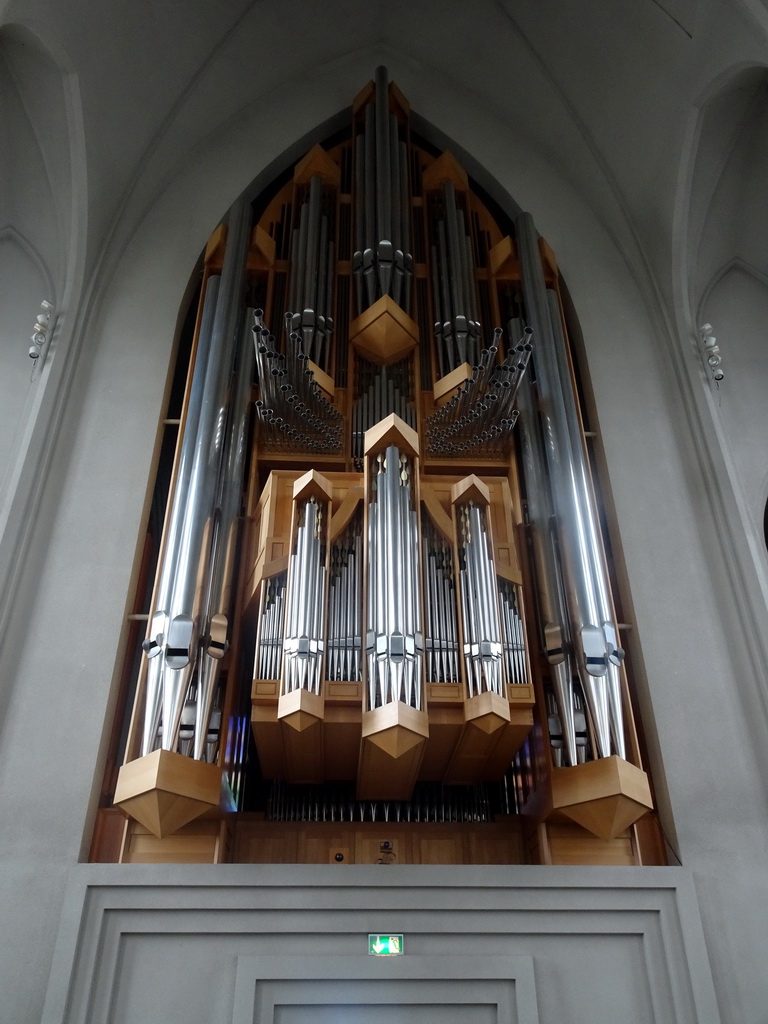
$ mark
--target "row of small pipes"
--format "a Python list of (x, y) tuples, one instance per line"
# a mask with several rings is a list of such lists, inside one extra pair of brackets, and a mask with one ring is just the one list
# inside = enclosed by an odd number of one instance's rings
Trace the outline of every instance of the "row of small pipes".
[(365, 432), (391, 412), (395, 413), (412, 428), (416, 428), (416, 408), (409, 395), (408, 382), (403, 380), (403, 374), (399, 366), (392, 367), (382, 366), (377, 368), (370, 382), (353, 404), (351, 454), (357, 465), (362, 465), (364, 438)]
[(496, 358), (503, 330), (496, 328), (493, 344), (481, 352), (478, 364), (473, 366), (471, 376), (459, 386), (452, 398), (428, 417), (426, 423), (427, 451), (432, 456), (453, 457), (470, 453), (482, 446), (483, 456), (493, 458), (504, 454), (508, 451), (517, 417), (516, 397), (533, 349), (531, 328), (524, 329), (522, 340), (510, 349), (503, 361), (499, 363)]
[(455, 585), (453, 562), (453, 546), (443, 539), (427, 515), (422, 515), (422, 537), (425, 590), (425, 648), (427, 679), (434, 682), (459, 682), (458, 654), (458, 634)]
[(374, 102), (366, 105), (363, 129), (355, 138), (355, 248), (352, 265), (355, 282), (358, 312), (362, 312), (381, 296), (389, 295), (408, 313), (409, 307), (413, 262), (410, 239), (410, 203), (408, 183), (406, 143), (401, 140), (397, 118), (389, 113), (389, 91), (386, 68), (380, 67), (376, 69)]
[(503, 812), (509, 813), (509, 795), (503, 781), (498, 795), (491, 793), (494, 788), (486, 785), (445, 787), (438, 783), (417, 783), (410, 801), (365, 801), (356, 799), (354, 786), (289, 785), (276, 780), (271, 787), (266, 810), (267, 819), (275, 821), (344, 822), (412, 822), (431, 823), (454, 822), (473, 823), (491, 821), (494, 807), (500, 806)]
[(332, 313), (334, 273), (334, 243), (329, 238), (329, 216), (322, 211), (322, 181), (318, 174), (310, 179), (308, 194), (300, 206), (298, 227), (292, 233), (288, 303), (290, 314), (289, 331), (300, 334), (304, 355), (324, 370), (328, 370), (330, 351), (330, 336), (333, 329)]
[(287, 585), (287, 573), (282, 573), (263, 581), (260, 600), (258, 635), (254, 668), (255, 679), (278, 679), (281, 673), (283, 654), (284, 620), (285, 600)]
[(433, 309), (435, 318), (434, 329), (439, 368), (441, 377), (463, 363), (477, 364), (482, 346), (482, 328), (479, 319), (471, 238), (467, 232), (464, 213), (457, 203), (455, 187), (451, 181), (442, 184), (441, 204), (435, 195), (431, 202), (430, 228), (433, 238), (431, 254)]
[(308, 359), (302, 347), (302, 336), (291, 329), (292, 315), (286, 314), (286, 344), (284, 353), (278, 352), (275, 338), (264, 324), (262, 310), (256, 310), (253, 319), (253, 339), (260, 393), (256, 408), (268, 441), (290, 450), (329, 454), (339, 453), (342, 448), (343, 419), (340, 413), (327, 400), (308, 365)]
[(360, 517), (356, 516), (332, 547), (328, 599), (329, 604), (326, 667), (326, 675), (329, 680), (341, 680), (358, 681), (362, 678), (362, 581), (363, 571), (362, 526)]
[(526, 643), (522, 611), (521, 586), (506, 580), (499, 580), (499, 604), (501, 620), (503, 655), (508, 683), (515, 685), (530, 683), (526, 658)]

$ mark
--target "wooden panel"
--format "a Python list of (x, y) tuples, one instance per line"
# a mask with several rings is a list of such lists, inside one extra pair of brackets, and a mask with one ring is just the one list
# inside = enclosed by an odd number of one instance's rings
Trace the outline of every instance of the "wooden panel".
[(326, 778), (330, 780), (352, 779), (356, 776), (360, 750), (362, 710), (359, 701), (357, 706), (335, 706), (326, 702), (324, 727), (324, 767)]
[(598, 838), (579, 826), (551, 822), (547, 826), (552, 864), (632, 866), (636, 863), (633, 851), (631, 836), (629, 830), (613, 840), (603, 840)]
[[(525, 862), (522, 830), (525, 823), (520, 818), (512, 817), (496, 823), (440, 823), (436, 824), (393, 822), (274, 822), (243, 814), (236, 820), (232, 861), (238, 863), (376, 863), (390, 855), (381, 849), (382, 842), (391, 843), (392, 864), (508, 864)], [(343, 853), (344, 861), (335, 862), (336, 852)]]
[(254, 739), (259, 755), (259, 760), (262, 773), (265, 778), (285, 778), (285, 762), (281, 723), (277, 720), (277, 707), (276, 703), (270, 706), (266, 705), (253, 706), (251, 710), (251, 723)]
[(169, 836), (159, 839), (138, 823), (130, 823), (123, 854), (123, 863), (216, 863), (220, 846), (220, 834), (223, 824), (220, 820), (198, 819)]
[(415, 833), (412, 837), (412, 864), (436, 864), (457, 865), (465, 863), (462, 835), (451, 834), (440, 836)]
[(497, 573), (505, 578), (521, 584), (522, 579), (518, 556), (516, 551), (511, 490), (508, 482), (505, 478), (486, 479), (491, 495), (490, 521), (494, 548), (494, 560)]
[(340, 828), (336, 830), (328, 831), (324, 829), (319, 833), (311, 831), (308, 827), (300, 832), (298, 839), (298, 863), (329, 863), (334, 862), (334, 854), (341, 851), (345, 860), (341, 863), (354, 863), (354, 832)]
[(270, 824), (269, 830), (265, 829), (258, 832), (239, 832), (233, 853), (233, 860), (238, 863), (286, 864), (298, 862), (297, 851), (298, 835), (295, 831)]
[(89, 856), (89, 863), (119, 863), (120, 855), (126, 827), (126, 817), (118, 808), (100, 808), (97, 813), (96, 822), (92, 844)]
[[(463, 707), (435, 707), (430, 705), (428, 710), (429, 716), (429, 736), (426, 742), (423, 760), (419, 774), (420, 779), (434, 781), (442, 781), (450, 763), (453, 752), (460, 738), (465, 725)], [(437, 686), (445, 684), (433, 684)]]
[(525, 863), (525, 855), (519, 828), (510, 827), (506, 835), (502, 835), (477, 831), (469, 834), (467, 838), (468, 848), (467, 863), (474, 864), (520, 864)]

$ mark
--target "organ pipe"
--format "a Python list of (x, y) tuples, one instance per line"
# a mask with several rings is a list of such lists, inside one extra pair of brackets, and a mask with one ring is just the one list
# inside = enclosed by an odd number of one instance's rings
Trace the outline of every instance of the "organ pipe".
[(289, 693), (297, 688), (319, 695), (321, 687), (321, 671), (324, 643), (325, 582), (326, 578), (324, 510), (315, 497), (302, 502), (295, 549), (290, 561), (286, 615), (284, 653), (283, 693)]
[(595, 735), (598, 753), (602, 758), (610, 755), (613, 744), (619, 756), (624, 756), (623, 717), (620, 700), (619, 667), (624, 656), (618, 641), (597, 517), (593, 499), (557, 302), (548, 295), (541, 265), (537, 235), (530, 215), (521, 213), (516, 222), (526, 312), (537, 339), (536, 365), (540, 416), (542, 420), (546, 464), (550, 478), (574, 655)]
[(423, 644), (421, 614), (419, 548), (417, 517), (413, 502), (413, 470), (411, 460), (394, 444), (372, 457), (373, 496), (368, 506), (368, 587), (366, 648), (367, 662), (368, 708), (372, 709), (398, 700), (419, 710), (421, 706), (421, 671)]
[[(198, 658), (198, 644), (206, 624), (203, 620), (206, 583), (210, 580), (216, 519), (221, 514), (216, 504), (224, 461), (232, 366), (245, 277), (245, 260), (250, 231), (250, 207), (240, 199), (230, 211), (225, 259), (210, 330), (200, 336), (203, 344), (192, 387), (195, 397), (193, 416), (184, 433), (180, 470), (170, 514), (168, 539), (150, 631), (144, 648), (152, 663), (147, 682), (147, 697), (142, 753), (147, 754), (153, 747), (159, 717), (162, 731), (161, 746), (168, 751), (176, 748), (182, 712)], [(240, 494), (240, 480), (229, 482)]]
[(470, 697), (485, 692), (502, 693), (502, 649), (494, 567), (487, 534), (484, 510), (471, 501), (458, 507), (459, 531), (459, 572), (464, 640), (463, 647), (468, 693)]

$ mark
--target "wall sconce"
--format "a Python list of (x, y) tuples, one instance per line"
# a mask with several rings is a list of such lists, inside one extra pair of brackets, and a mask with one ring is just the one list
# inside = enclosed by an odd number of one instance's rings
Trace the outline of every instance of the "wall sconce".
[(55, 310), (53, 304), (47, 300), (43, 300), (34, 324), (31, 338), (32, 344), (29, 348), (28, 354), (35, 365), (42, 354), (45, 344), (53, 330), (55, 315)]
[(724, 379), (724, 372), (722, 368), (722, 359), (716, 337), (712, 333), (713, 329), (711, 323), (706, 323), (700, 326), (700, 335), (703, 347), (703, 355), (715, 381), (718, 385)]

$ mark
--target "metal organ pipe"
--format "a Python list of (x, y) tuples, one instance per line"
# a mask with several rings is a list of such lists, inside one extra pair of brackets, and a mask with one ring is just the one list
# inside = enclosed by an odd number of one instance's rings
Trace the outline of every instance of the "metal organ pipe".
[(417, 517), (413, 506), (412, 465), (396, 446), (389, 446), (385, 452), (377, 454), (374, 478), (375, 494), (368, 507), (368, 589), (366, 646), (367, 660), (368, 708), (372, 709), (394, 701), (402, 701), (417, 709), (421, 709), (421, 668), (423, 648)]
[[(170, 514), (169, 537), (173, 537), (172, 549), (166, 553), (173, 563), (160, 574), (167, 581), (162, 596), (165, 605), (152, 616), (152, 634), (144, 644), (147, 655), (160, 661), (162, 700), (162, 748), (170, 751), (176, 748), (182, 712), (197, 659), (205, 587), (209, 579), (217, 490), (224, 457), (230, 378), (235, 347), (236, 327), (245, 278), (245, 266), (251, 219), (250, 205), (239, 199), (230, 212), (225, 258), (208, 345), (207, 358), (194, 372), (203, 378), (195, 424), (185, 431), (182, 447), (187, 447), (184, 476), (178, 479)], [(142, 754), (149, 753), (154, 745), (154, 735), (150, 735), (155, 715), (154, 707), (149, 702), (145, 709), (150, 719), (144, 732)]]
[(428, 454), (449, 457), (468, 453), (481, 446), (484, 451), (495, 456), (504, 454), (508, 448), (517, 418), (515, 399), (532, 351), (532, 330), (526, 327), (521, 341), (510, 350), (502, 363), (498, 364), (495, 360), (502, 333), (501, 329), (495, 329), (493, 345), (481, 352), (478, 365), (472, 367), (472, 376), (463, 383), (449, 402), (431, 414), (426, 421)]
[(605, 757), (611, 754), (611, 735), (618, 755), (624, 756), (622, 711), (619, 701), (618, 668), (625, 654), (618, 645), (607, 574), (600, 543), (597, 515), (592, 499), (589, 474), (578, 424), (575, 401), (559, 319), (559, 310), (551, 308), (539, 257), (538, 238), (530, 215), (522, 214), (517, 218), (516, 229), (526, 312), (538, 340), (536, 362), (539, 408), (544, 430), (545, 451), (552, 487), (574, 652), (595, 735), (598, 756)]
[(323, 647), (326, 575), (323, 510), (314, 497), (302, 503), (295, 549), (291, 556), (289, 568), (284, 650), (283, 692), (287, 693), (297, 689), (304, 689), (316, 694), (320, 694)]
[(542, 643), (549, 666), (565, 749), (570, 766), (577, 763), (572, 653), (565, 598), (552, 528), (554, 523), (549, 485), (545, 475), (546, 462), (533, 398), (531, 381), (529, 377), (521, 386), (518, 393), (524, 478), (526, 491), (527, 521), (533, 544), (534, 565), (538, 586), (538, 603)]
[(360, 518), (356, 516), (332, 548), (329, 590), (329, 618), (326, 663), (327, 679), (357, 681), (361, 679), (361, 662), (362, 634), (361, 625), (363, 549)]
[(210, 276), (206, 283), (204, 302), (197, 348), (197, 355), (190, 390), (178, 468), (174, 500), (170, 511), (155, 596), (155, 610), (150, 620), (149, 633), (142, 646), (149, 659), (146, 678), (144, 716), (141, 740), (141, 752), (144, 756), (153, 749), (160, 724), (162, 702), (163, 654), (169, 622), (168, 611), (171, 602), (184, 520), (185, 502), (181, 499), (188, 491), (195, 450), (194, 440), (198, 430), (204, 390), (205, 377), (220, 281), (220, 276)]
[(457, 682), (459, 678), (457, 660), (457, 629), (452, 546), (442, 538), (427, 517), (422, 516), (422, 561), (425, 583), (425, 647), (427, 662), (427, 679), (432, 682)]
[(400, 140), (397, 116), (389, 114), (389, 88), (386, 68), (378, 67), (375, 77), (374, 101), (366, 107), (362, 132), (355, 141), (356, 182), (363, 184), (364, 198), (359, 198), (355, 208), (356, 226), (355, 230), (356, 248), (352, 261), (358, 300), (358, 312), (371, 305), (381, 296), (390, 295), (408, 313), (410, 301), (410, 283), (413, 276), (413, 260), (410, 250), (410, 196), (404, 144)]
[(219, 486), (206, 608), (202, 620), (200, 657), (198, 662), (194, 757), (199, 760), (206, 756), (206, 744), (221, 660), (228, 649), (230, 629), (229, 620), (232, 604), (232, 586), (239, 529), (239, 519), (248, 432), (249, 409), (253, 375), (254, 358), (253, 347), (249, 342), (251, 309), (241, 330), (237, 365), (233, 372), (231, 386), (232, 392), (226, 449)]
[(341, 450), (343, 420), (341, 415), (326, 399), (307, 364), (308, 358), (303, 351), (301, 335), (289, 329), (293, 319), (291, 312), (286, 314), (286, 354), (278, 353), (275, 338), (264, 325), (261, 310), (254, 313), (253, 339), (260, 395), (256, 408), (266, 436), (265, 441), (280, 450), (334, 453)]
[(473, 502), (458, 507), (459, 552), (460, 564), (459, 572), (464, 631), (463, 651), (465, 660), (469, 697), (488, 691), (503, 695), (502, 666), (502, 650), (496, 592), (495, 573), (485, 521), (485, 511)]

